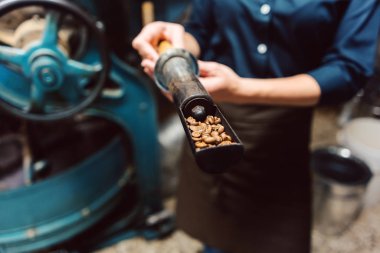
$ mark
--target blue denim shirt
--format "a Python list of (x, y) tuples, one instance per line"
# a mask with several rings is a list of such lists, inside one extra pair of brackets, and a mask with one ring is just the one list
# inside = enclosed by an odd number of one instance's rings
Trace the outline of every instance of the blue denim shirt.
[(327, 104), (345, 101), (353, 95), (365, 84), (367, 79), (373, 72), (374, 62), (380, 21), (379, 0), (194, 0), (191, 15), (185, 25), (187, 31), (196, 38), (201, 48), (201, 59), (215, 61), (231, 66), (241, 77), (252, 77), (263, 78), (284, 77), (302, 73), (307, 73), (314, 77), (320, 85), (322, 92), (320, 103)]

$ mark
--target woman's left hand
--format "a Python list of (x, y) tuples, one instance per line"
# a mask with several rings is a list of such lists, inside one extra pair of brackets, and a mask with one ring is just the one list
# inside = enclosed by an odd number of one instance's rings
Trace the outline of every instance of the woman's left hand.
[(205, 88), (209, 93), (215, 102), (235, 102), (238, 88), (242, 78), (237, 75), (231, 68), (225, 65), (214, 62), (210, 62), (198, 61), (200, 72), (200, 77), (199, 79)]

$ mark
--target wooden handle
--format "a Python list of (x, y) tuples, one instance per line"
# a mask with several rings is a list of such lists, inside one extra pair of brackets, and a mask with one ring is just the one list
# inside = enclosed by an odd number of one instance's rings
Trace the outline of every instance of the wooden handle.
[(157, 51), (160, 55), (167, 51), (168, 49), (173, 48), (173, 45), (169, 42), (170, 41), (164, 40), (160, 42), (158, 46)]
[(154, 5), (152, 1), (144, 1), (142, 4), (142, 21), (144, 26), (154, 21), (155, 20), (154, 9)]

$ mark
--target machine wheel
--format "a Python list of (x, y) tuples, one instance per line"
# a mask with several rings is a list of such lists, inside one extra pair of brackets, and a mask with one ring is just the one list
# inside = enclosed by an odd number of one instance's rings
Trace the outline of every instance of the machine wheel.
[[(33, 7), (43, 8), (45, 14), (44, 19), (45, 26), (40, 37), (21, 47), (17, 47), (6, 45), (0, 46), (0, 58), (1, 68), (5, 69), (0, 76), (0, 106), (11, 114), (28, 120), (39, 121), (47, 121), (64, 119), (81, 111), (87, 107), (97, 98), (103, 87), (108, 73), (109, 65), (108, 52), (107, 52), (103, 25), (77, 6), (65, 0), (6, 0), (0, 2), (0, 18), (17, 9)], [(59, 32), (61, 28), (68, 19), (80, 23), (89, 31), (88, 52), (82, 57), (72, 56), (60, 45)]]

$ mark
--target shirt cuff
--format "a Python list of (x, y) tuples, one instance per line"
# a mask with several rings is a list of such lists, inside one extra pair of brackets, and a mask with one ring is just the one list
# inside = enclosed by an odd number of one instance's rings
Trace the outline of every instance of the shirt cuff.
[(353, 85), (353, 80), (347, 72), (342, 69), (342, 66), (336, 65), (325, 65), (313, 70), (307, 73), (311, 76), (316, 80), (319, 85), (321, 89), (321, 96), (319, 104), (323, 105), (334, 104), (338, 104), (346, 101), (350, 99), (359, 89)]

